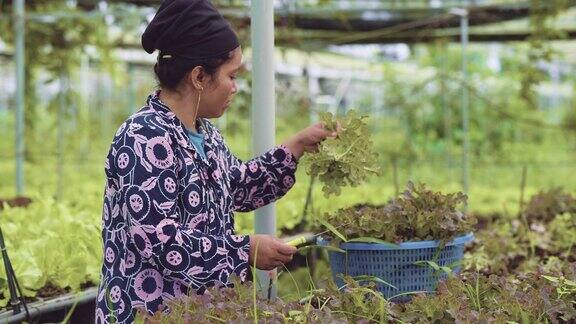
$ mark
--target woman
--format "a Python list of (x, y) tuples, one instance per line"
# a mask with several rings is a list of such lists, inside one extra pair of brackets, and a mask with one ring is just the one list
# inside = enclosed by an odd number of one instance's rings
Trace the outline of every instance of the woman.
[(305, 151), (315, 151), (319, 142), (332, 134), (317, 125), (306, 128), (261, 156), (247, 162), (240, 161), (228, 149), (220, 133), (206, 118), (219, 118), (226, 110), (237, 90), (235, 78), (242, 61), (242, 53), (236, 34), (208, 0), (165, 0), (142, 36), (143, 47), (149, 53), (160, 50), (154, 70), (161, 88), (149, 97), (145, 106), (122, 124), (115, 136), (104, 167), (107, 178), (103, 211), (103, 227), (104, 257), (96, 311), (97, 322), (131, 323), (138, 308), (151, 314), (159, 310), (168, 311), (167, 301), (191, 292), (201, 293), (208, 286), (227, 282), (232, 273), (244, 280), (249, 279), (249, 266), (253, 265), (260, 269), (269, 270), (289, 261), (296, 249), (269, 235), (235, 235), (233, 211), (250, 211), (263, 206), (281, 197), (293, 186), (297, 161)]

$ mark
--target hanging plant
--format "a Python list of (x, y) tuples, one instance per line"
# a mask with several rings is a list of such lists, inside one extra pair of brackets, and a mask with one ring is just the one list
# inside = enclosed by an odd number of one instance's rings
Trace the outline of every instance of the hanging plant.
[(535, 110), (537, 107), (537, 97), (535, 88), (539, 83), (545, 79), (545, 72), (538, 68), (538, 64), (542, 62), (551, 62), (555, 54), (552, 44), (549, 42), (562, 36), (562, 32), (554, 26), (552, 23), (562, 11), (566, 10), (569, 4), (567, 0), (530, 0), (530, 13), (529, 22), (531, 30), (531, 35), (528, 39), (529, 48), (528, 49), (527, 61), (523, 69), (524, 72), (522, 77), (520, 95), (525, 101), (529, 107)]

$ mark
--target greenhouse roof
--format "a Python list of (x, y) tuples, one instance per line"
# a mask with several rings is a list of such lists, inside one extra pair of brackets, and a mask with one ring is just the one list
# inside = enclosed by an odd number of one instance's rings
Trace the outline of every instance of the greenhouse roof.
[[(279, 6), (275, 9), (276, 23), (278, 27), (288, 27), (306, 30), (325, 30), (350, 32), (355, 31), (371, 31), (398, 26), (402, 24), (427, 21), (414, 28), (442, 28), (459, 26), (459, 17), (449, 11), (461, 6), (462, 1), (448, 1), (453, 6), (423, 7), (425, 6), (391, 5), (397, 2), (392, 0), (388, 6), (380, 5), (345, 7), (315, 7)], [(502, 1), (496, 5), (486, 1), (481, 1), (482, 4), (468, 6), (470, 25), (478, 25), (515, 19), (525, 17), (529, 14), (530, 6), (528, 1)], [(248, 6), (229, 6), (221, 5), (220, 10), (227, 18), (237, 23), (236, 26), (247, 26), (250, 22), (250, 12)], [(128, 3), (140, 6), (158, 6), (161, 0), (109, 0), (108, 3)], [(77, 0), (79, 6), (89, 10), (96, 9), (97, 5), (94, 0)], [(418, 3), (422, 1), (398, 1), (402, 3)], [(480, 1), (472, 1), (469, 3), (480, 3)], [(365, 1), (360, 3), (371, 3)], [(461, 3), (457, 7), (456, 3)]]
[[(459, 26), (462, 3), (468, 3), (467, 10), (470, 28), (469, 39), (474, 42), (499, 41), (525, 41), (531, 34), (528, 18), (531, 8), (530, 1), (508, 0), (481, 0), (457, 1), (453, 0), (437, 1), (422, 0), (400, 1), (388, 1), (360, 0), (358, 1), (326, 1), (327, 5), (310, 5), (315, 1), (284, 1), (275, 6), (276, 28), (276, 44), (286, 46), (294, 46), (313, 49), (331, 44), (376, 44), (428, 42), (443, 39), (458, 41), (460, 36)], [(249, 1), (224, 0), (216, 1), (221, 11), (241, 33), (250, 25)], [(108, 0), (106, 5), (129, 4), (142, 9), (142, 22), (162, 0)], [(554, 36), (559, 39), (576, 39), (576, 17), (573, 12), (567, 16), (569, 21), (561, 27), (563, 34)], [(77, 0), (77, 5), (84, 10), (94, 12), (101, 11), (103, 1), (94, 0)], [(28, 0), (27, 5), (33, 7), (37, 1)], [(568, 0), (570, 6), (576, 6), (576, 0)], [(122, 46), (131, 47), (130, 40)], [(4, 5), (9, 5), (13, 0), (7, 0)]]

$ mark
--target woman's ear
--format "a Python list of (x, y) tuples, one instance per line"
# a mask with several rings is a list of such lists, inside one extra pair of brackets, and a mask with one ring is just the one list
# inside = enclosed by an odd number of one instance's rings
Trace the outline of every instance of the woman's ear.
[(188, 75), (188, 81), (196, 90), (201, 91), (204, 89), (204, 84), (206, 81), (206, 75), (202, 67), (200, 66), (196, 66)]

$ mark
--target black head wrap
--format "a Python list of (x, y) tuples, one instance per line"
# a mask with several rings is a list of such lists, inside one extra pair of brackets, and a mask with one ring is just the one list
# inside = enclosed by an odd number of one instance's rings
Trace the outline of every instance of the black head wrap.
[(195, 60), (218, 57), (237, 48), (239, 44), (237, 36), (229, 24), (208, 0), (165, 0), (148, 26), (142, 36), (142, 46), (149, 54), (153, 53), (156, 49), (160, 51), (161, 55), (168, 55)]

